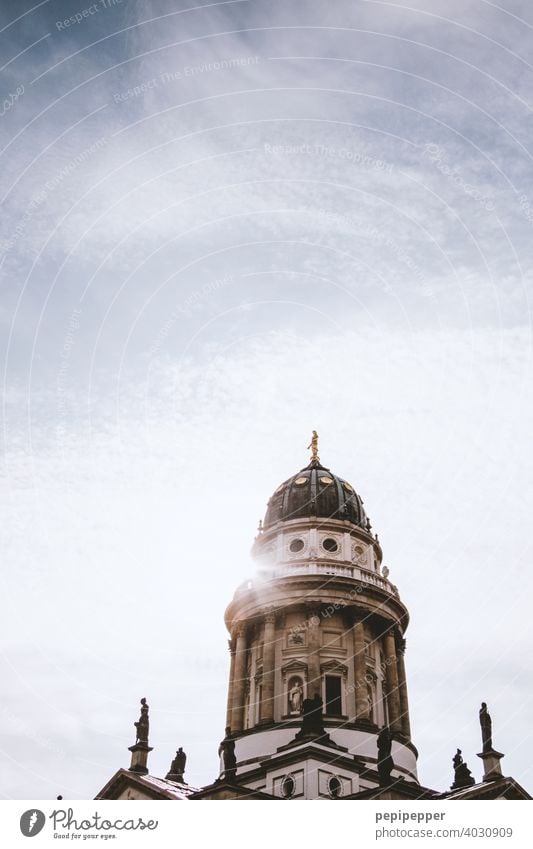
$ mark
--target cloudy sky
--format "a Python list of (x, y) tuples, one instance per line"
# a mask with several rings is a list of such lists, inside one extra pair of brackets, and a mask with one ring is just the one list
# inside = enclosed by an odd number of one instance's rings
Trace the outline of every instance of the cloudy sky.
[(228, 660), (223, 611), (237, 585), (255, 570), (248, 552), (268, 497), (280, 482), (305, 465), (311, 428), (321, 433), (321, 460), (358, 489), (383, 544), (386, 563), (411, 613), (406, 661), (420, 781), (443, 791), (453, 781), (451, 758), (458, 746), (480, 780), (478, 704), (488, 701), (504, 772), (533, 790), (531, 653), (532, 375), (530, 299), (533, 251), (533, 8), (524, 0), (291, 0), (231, 0), (217, 3), (117, 0), (3, 0), (0, 7), (2, 78), (0, 113), (2, 428), (0, 797), (9, 798), (92, 798), (120, 765), (127, 767), (141, 695), (151, 705), (151, 772), (165, 775), (178, 745), (187, 750), (189, 783), (202, 785), (217, 777), (217, 747), (224, 729)]

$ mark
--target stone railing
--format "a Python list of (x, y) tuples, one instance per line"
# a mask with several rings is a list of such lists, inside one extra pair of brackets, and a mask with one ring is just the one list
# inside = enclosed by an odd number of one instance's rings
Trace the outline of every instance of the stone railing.
[(388, 580), (374, 572), (354, 565), (353, 566), (335, 562), (313, 562), (286, 564), (276, 566), (273, 571), (273, 577), (279, 577), (304, 574), (309, 575), (315, 574), (348, 577), (352, 578), (362, 584), (368, 584), (379, 588), (390, 594), (397, 594), (396, 588)]

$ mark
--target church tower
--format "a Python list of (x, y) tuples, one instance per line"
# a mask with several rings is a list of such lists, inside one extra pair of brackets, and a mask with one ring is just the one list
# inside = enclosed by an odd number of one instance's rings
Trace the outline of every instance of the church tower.
[(270, 499), (251, 552), (257, 564), (257, 577), (239, 586), (224, 615), (230, 635), (231, 663), (224, 748), (231, 746), (232, 776), (241, 786), (280, 798), (341, 798), (372, 789), (392, 779), (417, 787), (416, 750), (411, 741), (404, 657), (408, 612), (382, 563), (382, 551), (359, 496), (351, 485), (322, 464), (318, 455), (318, 436), (313, 433), (311, 462), (279, 486)]
[(255, 577), (239, 586), (225, 613), (231, 656), (225, 738), (220, 745), (221, 771), (214, 782), (202, 788), (189, 785), (186, 775), (187, 754), (180, 745), (164, 778), (148, 771), (150, 711), (143, 697), (129, 768), (120, 767), (95, 798), (180, 801), (238, 799), (279, 800), (303, 799), (390, 800), (530, 799), (528, 792), (511, 777), (502, 775), (500, 762), (504, 755), (493, 747), (492, 720), (484, 701), (479, 712), (482, 742), (483, 779), (477, 783), (459, 749), (453, 757), (453, 784), (443, 792), (420, 785), (417, 775), (417, 751), (411, 740), (404, 656), (408, 612), (382, 563), (382, 550), (363, 507), (363, 501), (350, 484), (321, 463), (318, 453), (318, 435), (313, 431), (310, 463), (280, 485), (271, 496), (252, 551), (257, 567)]

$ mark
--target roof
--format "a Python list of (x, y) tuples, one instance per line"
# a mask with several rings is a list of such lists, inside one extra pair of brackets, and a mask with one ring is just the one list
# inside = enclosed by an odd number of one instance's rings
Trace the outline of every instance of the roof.
[(200, 789), (184, 783), (179, 783), (147, 774), (141, 775), (130, 770), (121, 768), (115, 774), (95, 797), (97, 799), (116, 799), (130, 786), (138, 789), (155, 799), (185, 800)]
[(347, 481), (337, 476), (319, 462), (315, 460), (282, 483), (274, 492), (268, 503), (263, 526), (265, 530), (281, 521), (315, 517), (337, 519), (351, 522), (367, 530), (371, 528), (363, 507), (363, 501)]
[(444, 793), (439, 797), (444, 800), (486, 800), (509, 799), (507, 800), (532, 799), (528, 793), (516, 780), (511, 777), (502, 777), (472, 785), (468, 787)]
[(229, 781), (221, 780), (205, 787), (190, 796), (190, 800), (272, 800), (276, 798), (272, 795), (259, 790), (255, 790)]

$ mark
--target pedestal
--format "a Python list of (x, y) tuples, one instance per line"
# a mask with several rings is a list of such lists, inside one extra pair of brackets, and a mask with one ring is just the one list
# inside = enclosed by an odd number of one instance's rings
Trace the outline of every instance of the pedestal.
[(153, 750), (153, 748), (143, 743), (138, 743), (128, 748), (132, 755), (131, 762), (129, 770), (140, 774), (148, 774), (147, 761), (148, 754)]
[(484, 769), (483, 781), (485, 782), (497, 779), (502, 777), (500, 761), (505, 755), (492, 749), (477, 755), (483, 761)]

